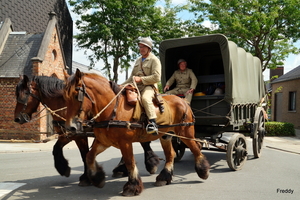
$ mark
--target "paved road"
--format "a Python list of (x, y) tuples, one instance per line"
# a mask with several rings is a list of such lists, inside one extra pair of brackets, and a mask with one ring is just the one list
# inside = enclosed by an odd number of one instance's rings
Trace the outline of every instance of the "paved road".
[[(253, 159), (252, 150), (249, 150), (248, 160), (242, 170), (234, 172), (228, 168), (225, 158), (224, 153), (220, 152), (204, 151), (211, 164), (211, 173), (209, 179), (203, 181), (197, 177), (193, 169), (193, 155), (187, 150), (183, 158), (180, 162), (175, 163), (175, 170), (172, 185), (161, 187), (154, 187), (153, 185), (156, 175), (150, 175), (145, 171), (143, 163), (143, 155), (139, 144), (135, 144), (135, 150), (137, 163), (145, 188), (144, 192), (139, 196), (133, 198), (141, 200), (154, 199), (171, 199), (175, 200), (190, 199), (248, 199), (298, 199), (300, 192), (300, 186), (299, 171), (300, 161), (299, 157), (300, 151), (300, 139), (296, 137), (266, 137), (265, 140), (261, 158), (257, 159)], [(120, 151), (112, 147), (96, 158), (103, 166), (107, 175), (107, 182), (104, 188), (100, 189), (93, 187), (77, 187), (78, 179), (82, 171), (82, 164), (80, 160), (78, 151), (74, 142), (71, 143), (64, 148), (65, 155), (68, 159), (72, 169), (71, 176), (67, 178), (59, 176), (53, 166), (53, 159), (51, 153), (52, 147), (56, 140), (52, 140), (46, 143), (0, 143), (0, 197), (6, 200), (27, 199), (125, 199), (119, 195), (126, 180), (126, 178), (115, 179), (111, 177), (113, 167), (118, 163), (120, 156)], [(152, 146), (159, 156), (163, 158), (163, 154), (159, 142), (153, 141)]]

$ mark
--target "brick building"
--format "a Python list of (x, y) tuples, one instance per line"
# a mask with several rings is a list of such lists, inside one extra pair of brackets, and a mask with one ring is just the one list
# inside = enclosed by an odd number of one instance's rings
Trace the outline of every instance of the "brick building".
[[(49, 20), (45, 32), (39, 33), (13, 32), (13, 25), (8, 17), (5, 20), (0, 28), (0, 88), (0, 139), (34, 139), (39, 140), (48, 135), (52, 132), (48, 122), (51, 120), (50, 117), (43, 117), (36, 121), (21, 125), (13, 122), (14, 118), (14, 108), (16, 104), (15, 92), (15, 88), (19, 80), (19, 75), (26, 75), (31, 78), (34, 75), (50, 75), (55, 72), (59, 78), (63, 79), (63, 69), (66, 69), (67, 67), (60, 41), (60, 37), (57, 25), (56, 13), (49, 13)], [(46, 111), (43, 111), (38, 117), (46, 115)]]
[[(30, 78), (34, 75), (49, 75), (56, 73), (61, 78), (63, 78), (62, 70), (66, 69), (70, 75), (77, 67), (82, 71), (100, 73), (99, 71), (93, 69), (89, 71), (87, 66), (72, 61), (73, 31), (73, 22), (65, 0), (45, 0), (41, 1), (29, 0), (1, 0), (0, 3), (0, 139), (31, 139), (40, 140), (52, 133), (52, 120), (50, 114), (46, 117), (42, 117), (38, 120), (21, 125), (14, 122), (14, 111), (16, 103), (15, 90), (16, 86), (19, 81), (19, 75), (26, 75)], [(44, 110), (38, 117), (47, 115)], [(42, 106), (38, 109), (41, 110)]]
[(272, 90), (272, 107), (271, 120), (281, 122), (288, 122), (294, 124), (295, 128), (300, 128), (300, 87), (299, 89), (300, 81), (300, 65), (292, 70), (276, 79), (271, 82)]

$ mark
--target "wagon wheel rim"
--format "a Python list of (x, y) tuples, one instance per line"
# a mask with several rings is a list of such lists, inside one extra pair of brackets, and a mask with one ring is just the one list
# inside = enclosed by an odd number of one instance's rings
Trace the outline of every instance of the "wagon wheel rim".
[(245, 136), (241, 134), (235, 133), (231, 138), (228, 144), (227, 152), (226, 154), (226, 158), (228, 165), (232, 170), (236, 171), (241, 169), (245, 163), (247, 159), (247, 144)]
[(174, 159), (175, 162), (180, 161), (183, 156), (184, 155), (186, 146), (185, 145), (181, 140), (177, 138), (173, 138), (172, 141), (172, 145), (174, 150), (176, 154), (176, 157)]
[(252, 143), (253, 149), (253, 153), (255, 158), (259, 158), (261, 156), (261, 152), (263, 145), (263, 141), (265, 134), (265, 124), (264, 109), (262, 108), (258, 108), (257, 112), (256, 110), (255, 118), (256, 118), (254, 123), (253, 132), (253, 139)]

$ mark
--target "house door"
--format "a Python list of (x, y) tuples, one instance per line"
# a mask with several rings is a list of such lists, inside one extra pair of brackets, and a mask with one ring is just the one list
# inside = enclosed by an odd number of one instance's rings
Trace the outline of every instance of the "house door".
[(281, 122), (282, 120), (282, 108), (283, 110), (282, 105), (282, 93), (276, 93), (275, 96), (275, 104), (274, 117), (275, 117), (274, 121)]

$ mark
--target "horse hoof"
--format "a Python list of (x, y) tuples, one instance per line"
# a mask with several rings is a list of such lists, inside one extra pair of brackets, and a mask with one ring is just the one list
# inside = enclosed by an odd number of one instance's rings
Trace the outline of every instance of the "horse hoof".
[(122, 196), (130, 197), (135, 195), (133, 194), (135, 193), (127, 191), (124, 191), (122, 192)]
[(155, 167), (151, 168), (153, 169), (148, 172), (151, 174), (155, 174), (156, 173), (158, 168), (157, 167), (156, 165)]
[(81, 180), (78, 185), (79, 186), (83, 187), (88, 186), (92, 186), (92, 183), (88, 180)]
[(126, 196), (127, 197), (139, 195), (142, 191), (142, 189), (138, 189), (134, 190), (133, 189), (129, 190), (130, 189), (126, 190), (123, 190), (122, 195), (122, 196)]
[(99, 184), (93, 186), (100, 188), (103, 188), (105, 185), (105, 180), (104, 180), (99, 183)]
[(68, 167), (64, 174), (65, 177), (69, 177), (70, 175), (71, 169), (72, 168)]
[(167, 181), (156, 181), (154, 184), (154, 186), (162, 186), (167, 185)]
[(208, 171), (199, 178), (202, 178), (204, 180), (206, 180), (209, 176), (209, 171)]

